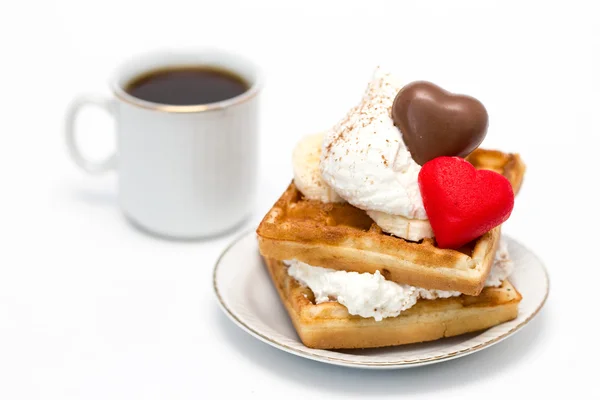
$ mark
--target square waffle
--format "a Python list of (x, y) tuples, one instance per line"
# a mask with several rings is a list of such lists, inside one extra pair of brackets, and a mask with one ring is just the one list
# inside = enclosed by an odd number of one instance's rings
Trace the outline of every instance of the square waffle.
[(308, 288), (301, 285), (287, 273), (287, 267), (283, 262), (272, 259), (265, 259), (271, 278), (301, 340), (307, 347), (323, 349), (343, 349), (383, 347), (430, 341), (485, 329), (516, 318), (518, 311), (518, 305), (522, 298), (519, 292), (506, 279), (499, 288), (487, 287), (477, 296), (462, 295), (458, 297), (432, 300), (420, 300), (411, 308), (402, 312), (399, 316), (385, 319), (378, 322), (373, 319), (350, 315), (345, 307), (336, 301), (314, 304), (314, 293)]
[[(403, 284), (408, 284), (429, 289), (456, 291), (475, 296), (481, 292), (492, 265), (500, 236), (501, 226), (497, 227), (460, 249), (441, 249), (436, 246), (434, 239), (425, 239), (416, 243), (384, 233), (364, 211), (345, 203), (322, 203), (318, 201), (305, 199), (292, 182), (263, 219), (257, 230), (260, 252), (264, 257), (279, 260), (296, 259), (311, 265), (340, 270), (374, 273), (379, 270), (386, 279)], [(511, 183), (515, 194), (519, 191), (526, 168), (518, 154), (509, 154), (498, 151), (478, 149), (466, 158), (477, 168), (493, 170), (505, 176)]]

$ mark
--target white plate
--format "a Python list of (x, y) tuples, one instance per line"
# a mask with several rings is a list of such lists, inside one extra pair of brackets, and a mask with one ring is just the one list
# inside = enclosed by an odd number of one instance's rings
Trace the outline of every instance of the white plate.
[(504, 237), (508, 244), (510, 254), (515, 263), (515, 270), (510, 280), (523, 296), (516, 319), (491, 328), (485, 331), (426, 343), (376, 349), (341, 351), (311, 349), (303, 345), (297, 335), (281, 302), (260, 256), (255, 233), (251, 232), (243, 235), (226, 248), (216, 264), (214, 272), (214, 289), (219, 302), (225, 313), (240, 327), (258, 339), (284, 351), (303, 357), (321, 362), (351, 367), (389, 369), (419, 366), (448, 360), (470, 354), (495, 344), (515, 333), (532, 319), (544, 305), (549, 289), (549, 282), (546, 270), (541, 262), (534, 254), (512, 239)]

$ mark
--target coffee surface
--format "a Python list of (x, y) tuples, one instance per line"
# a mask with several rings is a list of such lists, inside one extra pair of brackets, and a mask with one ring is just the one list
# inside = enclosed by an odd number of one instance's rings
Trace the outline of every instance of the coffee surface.
[(242, 78), (227, 70), (210, 67), (197, 66), (199, 67), (189, 67), (173, 68), (151, 71), (135, 78), (125, 87), (126, 92), (133, 96), (146, 101), (170, 105), (199, 105), (213, 103), (229, 99), (237, 96), (248, 90), (249, 86)]

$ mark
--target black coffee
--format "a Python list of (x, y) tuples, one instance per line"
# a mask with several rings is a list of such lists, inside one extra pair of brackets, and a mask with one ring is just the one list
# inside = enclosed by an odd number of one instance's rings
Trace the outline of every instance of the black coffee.
[(152, 102), (170, 105), (199, 105), (217, 102), (229, 99), (239, 95), (248, 90), (249, 86), (242, 78), (224, 69), (198, 66), (199, 67), (187, 67), (163, 69), (149, 72), (134, 79), (125, 88), (127, 93), (140, 99)]

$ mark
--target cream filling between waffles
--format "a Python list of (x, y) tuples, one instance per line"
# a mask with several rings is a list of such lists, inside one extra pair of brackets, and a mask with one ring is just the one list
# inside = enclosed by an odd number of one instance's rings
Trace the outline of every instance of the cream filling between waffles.
[(421, 168), (412, 158), (403, 140), (399, 129), (395, 126), (391, 116), (391, 108), (396, 95), (403, 85), (393, 76), (377, 68), (359, 104), (350, 110), (345, 117), (326, 134), (323, 144), (320, 166), (323, 179), (337, 194), (353, 206), (365, 210), (385, 232), (410, 240), (417, 241), (434, 235), (427, 219), (418, 184), (418, 175)]
[[(409, 285), (401, 284), (386, 280), (377, 270), (375, 274), (342, 271), (314, 266), (295, 260), (288, 260), (283, 263), (288, 266), (288, 274), (314, 293), (316, 304), (335, 301), (345, 306), (350, 314), (368, 318), (373, 317), (377, 322), (390, 317), (395, 317), (416, 304), (419, 299), (426, 299), (430, 300), (460, 296), (461, 292), (424, 289)], [(485, 283), (485, 287), (498, 287), (512, 272), (514, 265), (509, 256), (507, 247), (505, 242), (501, 241), (499, 245), (491, 271)]]

